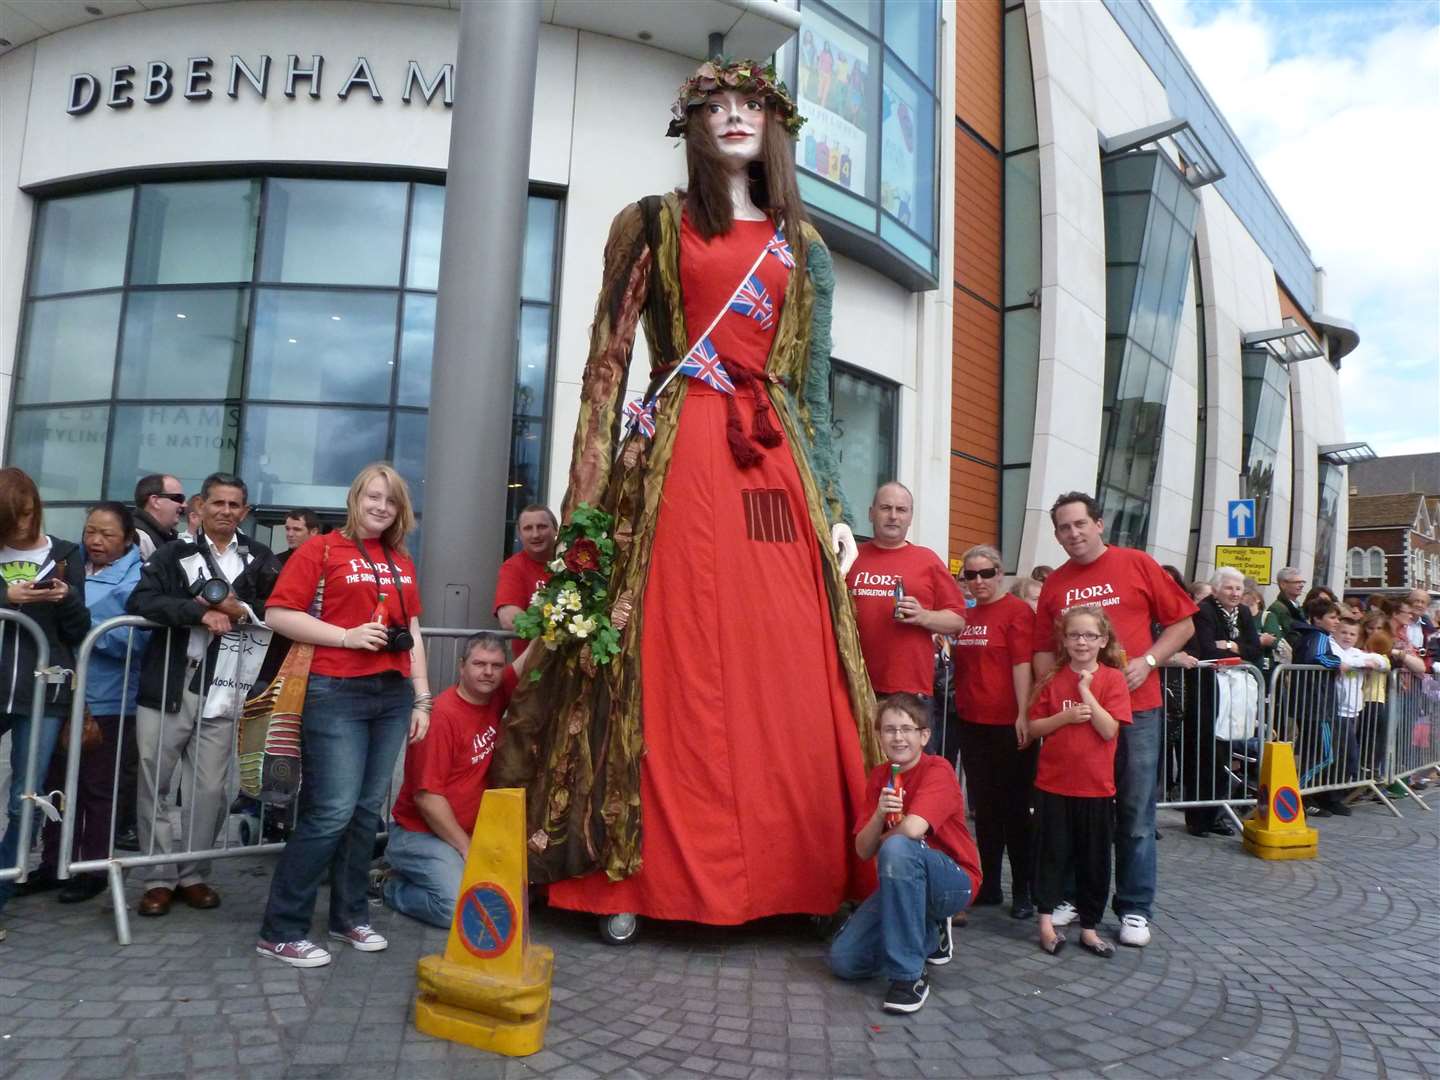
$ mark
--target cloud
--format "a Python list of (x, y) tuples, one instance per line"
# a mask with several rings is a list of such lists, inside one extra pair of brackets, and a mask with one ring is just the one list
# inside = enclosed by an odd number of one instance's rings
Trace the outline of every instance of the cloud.
[(1440, 204), (1434, 197), (1434, 178), (1440, 171), (1440, 9), (1422, 3), (1198, 3), (1193, 0), (1154, 0), (1157, 11), (1326, 273), (1324, 311), (1356, 323), (1362, 345), (1342, 362), (1341, 381), (1348, 439), (1367, 440), (1382, 454), (1440, 450)]

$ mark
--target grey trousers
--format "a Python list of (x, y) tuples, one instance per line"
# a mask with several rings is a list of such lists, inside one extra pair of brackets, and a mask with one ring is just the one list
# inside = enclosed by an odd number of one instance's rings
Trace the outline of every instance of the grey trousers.
[[(179, 711), (171, 714), (140, 706), (136, 713), (136, 732), (139, 755), (139, 779), (137, 795), (137, 829), (140, 853), (145, 856), (214, 849), (228, 809), (227, 786), (235, 738), (235, 722), (228, 718), (200, 718), (200, 697), (186, 690)], [(186, 886), (205, 881), (210, 873), (210, 861), (183, 860), (144, 867), (146, 888)], [(177, 808), (174, 801), (177, 764), (184, 805)]]

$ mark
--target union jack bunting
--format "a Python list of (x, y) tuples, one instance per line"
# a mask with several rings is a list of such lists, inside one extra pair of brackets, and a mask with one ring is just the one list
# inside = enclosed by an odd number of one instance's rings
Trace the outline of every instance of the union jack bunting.
[(790, 246), (778, 229), (766, 246), (766, 252), (774, 256), (788, 269), (794, 269), (795, 261)]
[(638, 399), (628, 402), (625, 406), (623, 411), (632, 430), (638, 429), (645, 437), (654, 437), (656, 430), (655, 418), (656, 402), (652, 401), (645, 402)]
[(735, 393), (735, 387), (723, 366), (715, 349), (706, 336), (700, 339), (678, 366), (679, 373), (702, 380), (713, 389), (726, 393)]
[(770, 296), (759, 278), (752, 273), (740, 287), (730, 305), (730, 310), (751, 317), (764, 329), (768, 330), (773, 323), (774, 307)]

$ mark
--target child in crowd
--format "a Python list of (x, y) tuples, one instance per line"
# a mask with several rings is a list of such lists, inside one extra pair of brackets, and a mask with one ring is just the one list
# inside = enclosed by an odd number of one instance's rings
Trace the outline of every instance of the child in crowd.
[(1366, 651), (1358, 647), (1361, 630), (1359, 613), (1348, 613), (1342, 616), (1333, 636), (1333, 641), (1340, 664), (1337, 688), (1337, 705), (1338, 721), (1336, 733), (1337, 750), (1342, 753), (1343, 779), (1358, 780), (1361, 760), (1359, 716), (1364, 702), (1365, 685), (1373, 672), (1387, 673), (1391, 664), (1385, 656)]
[(1359, 726), (1363, 765), (1374, 779), (1383, 777), (1388, 761), (1388, 752), (1385, 746), (1389, 659), (1395, 642), (1389, 631), (1389, 621), (1381, 610), (1377, 607), (1367, 613), (1361, 625), (1363, 641), (1362, 647), (1366, 652), (1376, 654), (1386, 659), (1385, 669), (1370, 672), (1363, 677), (1362, 708)]
[[(1302, 788), (1327, 782), (1328, 770), (1336, 761), (1335, 731), (1338, 718), (1337, 696), (1335, 680), (1314, 678), (1316, 673), (1297, 673), (1287, 695), (1299, 732), (1297, 751), (1302, 767), (1300, 781)], [(1303, 606), (1304, 619), (1293, 622), (1290, 633), (1294, 641), (1294, 661), (1296, 665), (1317, 666), (1338, 672), (1341, 664), (1332, 634), (1338, 629), (1343, 610), (1334, 599), (1312, 588), (1312, 595)], [(1306, 813), (1314, 817), (1349, 816), (1352, 811), (1336, 791), (1326, 791), (1312, 796), (1306, 804)]]
[(1030, 709), (1030, 735), (1043, 738), (1034, 786), (1037, 863), (1035, 886), (1041, 950), (1057, 955), (1067, 939), (1055, 930), (1051, 917), (1073, 872), (1082, 948), (1105, 959), (1112, 957), (1115, 947), (1097, 935), (1108, 897), (1111, 868), (1113, 798), (1116, 793), (1114, 763), (1119, 725), (1131, 723), (1131, 700), (1124, 673), (1124, 654), (1107, 618), (1098, 606), (1070, 608), (1061, 618), (1057, 634), (1064, 661), (1035, 690)]
[(842, 927), (831, 944), (829, 960), (833, 972), (842, 979), (863, 979), (882, 974), (891, 981), (882, 1006), (888, 1012), (914, 1013), (924, 1005), (930, 991), (924, 965), (946, 965), (953, 956), (952, 916), (964, 911), (982, 883), (977, 848), (966, 827), (965, 803), (953, 766), (942, 757), (923, 753), (930, 736), (929, 709), (916, 695), (900, 693), (881, 700), (874, 720), (887, 761), (871, 772), (863, 805), (874, 809), (855, 829), (855, 850), (861, 859), (877, 858), (879, 885)]

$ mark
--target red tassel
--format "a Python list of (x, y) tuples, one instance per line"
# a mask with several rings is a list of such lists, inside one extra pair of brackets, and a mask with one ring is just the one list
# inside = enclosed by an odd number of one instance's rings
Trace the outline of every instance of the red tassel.
[(763, 456), (751, 443), (745, 434), (733, 395), (726, 395), (727, 409), (726, 437), (733, 458), (738, 466), (743, 469), (751, 468), (763, 461)]
[(752, 383), (752, 392), (755, 408), (755, 413), (752, 425), (752, 436), (761, 446), (772, 449), (778, 447), (782, 441), (782, 435), (772, 422), (770, 404), (764, 386), (758, 379)]

